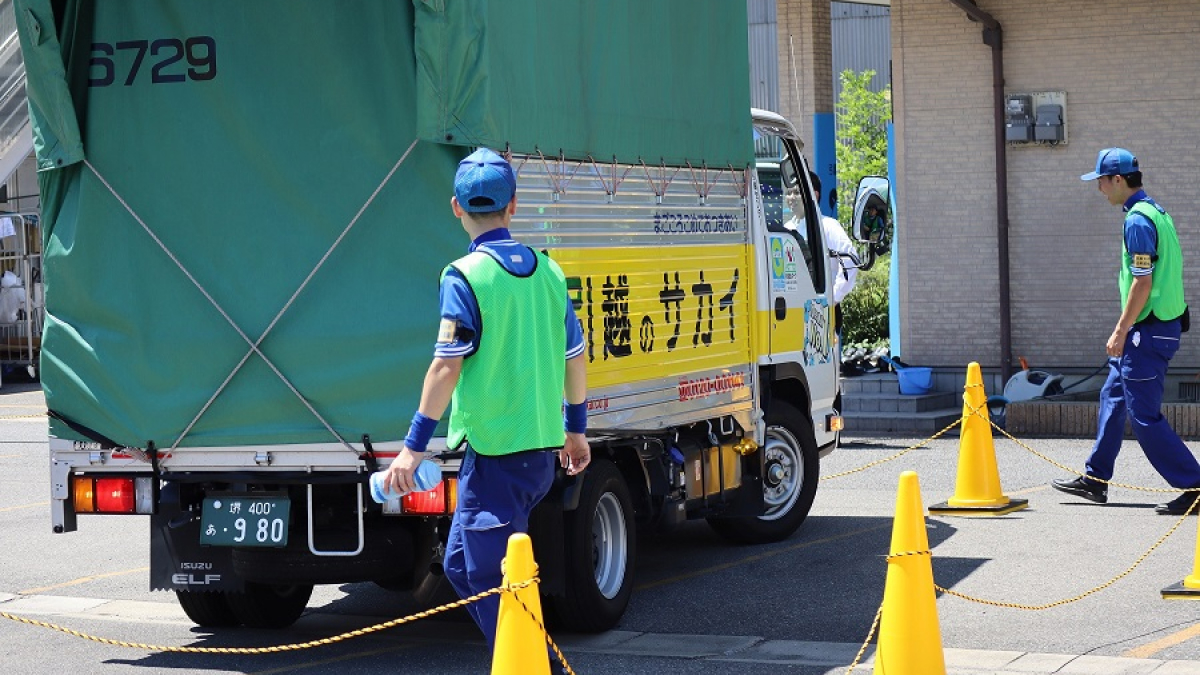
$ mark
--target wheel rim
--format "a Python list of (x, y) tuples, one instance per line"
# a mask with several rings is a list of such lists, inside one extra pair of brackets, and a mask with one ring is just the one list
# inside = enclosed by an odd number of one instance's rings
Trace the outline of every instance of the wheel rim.
[(804, 480), (804, 469), (802, 453), (798, 440), (785, 427), (772, 426), (767, 429), (766, 445), (764, 449), (764, 473), (763, 477), (765, 512), (759, 519), (769, 521), (778, 519), (786, 515), (796, 503), (801, 493)]
[(606, 492), (601, 497), (594, 512), (592, 532), (593, 540), (593, 561), (596, 584), (601, 595), (610, 600), (616, 597), (623, 586), (627, 559), (627, 529), (624, 515), (620, 502), (612, 492)]

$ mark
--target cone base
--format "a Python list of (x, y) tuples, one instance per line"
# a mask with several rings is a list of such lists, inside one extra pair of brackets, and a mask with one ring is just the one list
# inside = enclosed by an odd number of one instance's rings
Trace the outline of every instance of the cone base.
[(1161, 594), (1164, 599), (1200, 600), (1200, 588), (1190, 588), (1185, 586), (1183, 581), (1182, 581), (1165, 588), (1161, 590)]
[(1007, 504), (991, 506), (951, 506), (948, 501), (931, 506), (927, 509), (931, 515), (970, 516), (997, 516), (1006, 515), (1024, 509), (1028, 507), (1028, 500), (1022, 499), (1010, 499)]

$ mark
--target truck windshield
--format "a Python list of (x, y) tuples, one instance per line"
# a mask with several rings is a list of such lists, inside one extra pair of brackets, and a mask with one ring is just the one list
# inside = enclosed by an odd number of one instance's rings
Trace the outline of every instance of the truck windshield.
[[(786, 232), (794, 236), (800, 248), (813, 283), (814, 290), (819, 293), (824, 291), (823, 242), (818, 238), (822, 236), (818, 216), (809, 194), (806, 182), (796, 180), (797, 173), (792, 169), (791, 159), (787, 158), (778, 163), (760, 163), (757, 168), (765, 219), (768, 230), (775, 232)], [(822, 252), (822, 256), (813, 257), (813, 250)]]

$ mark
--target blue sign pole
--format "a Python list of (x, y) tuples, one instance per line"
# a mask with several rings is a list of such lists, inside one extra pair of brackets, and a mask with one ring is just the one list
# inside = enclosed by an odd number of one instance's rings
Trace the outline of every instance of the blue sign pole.
[(822, 194), (817, 196), (820, 211), (827, 216), (837, 219), (837, 168), (834, 112), (819, 112), (814, 114), (814, 126), (812, 158), (812, 169), (819, 177), (822, 184)]
[[(893, 220), (893, 233), (889, 271), (889, 291), (888, 295), (889, 317), (889, 341), (891, 356), (898, 359), (901, 355), (901, 311), (898, 276), (900, 253), (899, 218)], [(890, 192), (890, 202), (893, 214), (898, 213), (896, 189), (896, 164), (894, 124), (889, 121), (886, 128), (887, 134), (887, 157)]]

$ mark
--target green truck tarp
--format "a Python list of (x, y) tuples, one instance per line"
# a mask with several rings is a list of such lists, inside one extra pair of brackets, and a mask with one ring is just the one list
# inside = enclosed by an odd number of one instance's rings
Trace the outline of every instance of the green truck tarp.
[[(335, 442), (310, 407), (347, 441), (402, 439), (414, 408), (437, 331), (437, 277), (442, 266), (462, 253), (468, 240), (448, 206), (455, 163), (475, 144), (631, 161), (682, 161), (743, 167), (751, 160), (745, 8), (728, 0), (600, 3), (603, 7), (525, 0), (455, 2), (368, 0), (347, 4), (313, 0), (108, 0), (104, 2), (17, 0), (15, 8), (26, 67), (41, 186), (46, 310), (40, 370), (49, 410), (125, 446), (216, 446)], [(52, 419), (53, 435), (87, 441), (85, 436)], [(259, 347), (292, 388), (240, 336), (255, 342), (270, 328)]]
[(513, 148), (523, 151), (609, 161), (658, 163), (745, 167), (753, 158), (750, 142), (747, 19), (745, 4), (724, 0), (633, 0), (589, 2), (554, 0), (417, 0), (418, 132), (427, 140)]

